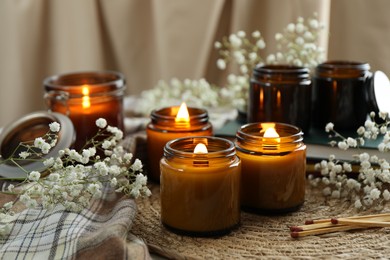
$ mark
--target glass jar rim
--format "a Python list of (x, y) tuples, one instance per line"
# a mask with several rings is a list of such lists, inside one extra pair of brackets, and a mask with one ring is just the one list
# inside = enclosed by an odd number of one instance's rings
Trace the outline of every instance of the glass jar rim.
[[(249, 123), (244, 125), (237, 131), (236, 135), (237, 141), (241, 141), (249, 143), (265, 143), (265, 144), (271, 141), (271, 144), (274, 144), (273, 139), (277, 138), (279, 144), (288, 143), (298, 143), (303, 141), (303, 132), (299, 127), (284, 123), (274, 122), (256, 122), (254, 123)], [(261, 129), (266, 129), (264, 125), (272, 125), (278, 133), (287, 133), (290, 135), (286, 135), (277, 137), (265, 137), (262, 135), (260, 135)]]
[(126, 87), (125, 84), (125, 79), (123, 74), (119, 72), (106, 70), (107, 71), (81, 71), (64, 73), (50, 76), (44, 79), (43, 83), (46, 91), (65, 92), (69, 95), (73, 97), (82, 96), (82, 93), (80, 93), (80, 89), (85, 86), (88, 86), (89, 92), (88, 96), (101, 95), (102, 93), (106, 94), (111, 92), (115, 93), (120, 92), (122, 93)]
[[(184, 137), (175, 139), (168, 142), (166, 144), (164, 147), (164, 156), (169, 157), (174, 156), (180, 158), (193, 158), (198, 155), (201, 157), (214, 158), (229, 158), (236, 155), (235, 146), (232, 141), (223, 138), (212, 136), (191, 136), (189, 137)], [(204, 143), (209, 151), (205, 154), (197, 154), (193, 153), (195, 146), (200, 143)]]
[(355, 69), (368, 70), (371, 68), (370, 67), (369, 63), (365, 62), (354, 61), (350, 60), (332, 60), (321, 63), (317, 67), (317, 68), (330, 69)]
[[(173, 107), (165, 107), (160, 109), (156, 109), (151, 112), (151, 120), (152, 124), (162, 125), (166, 125), (168, 126), (175, 122), (176, 115), (171, 114), (172, 108)], [(189, 118), (191, 125), (203, 125), (207, 123), (208, 123), (209, 118), (207, 110), (199, 108), (189, 107), (187, 107), (189, 114)], [(178, 108), (180, 107), (178, 106), (174, 106)]]

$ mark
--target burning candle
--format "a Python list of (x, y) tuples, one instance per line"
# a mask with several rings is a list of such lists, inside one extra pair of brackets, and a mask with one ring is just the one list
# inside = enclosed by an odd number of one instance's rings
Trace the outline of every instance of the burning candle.
[(166, 143), (171, 140), (187, 136), (212, 136), (212, 127), (208, 120), (207, 110), (195, 108), (189, 108), (188, 109), (184, 102), (181, 106), (163, 108), (161, 109), (152, 111), (151, 116), (151, 121), (148, 125), (146, 130), (147, 136), (148, 162), (148, 169), (147, 176), (158, 183), (160, 180), (160, 171), (159, 162), (163, 155), (163, 150)]
[(123, 112), (123, 96), (125, 88), (125, 81), (123, 75), (117, 72), (104, 71), (102, 72), (79, 72), (57, 75), (46, 78), (44, 82), (45, 94), (45, 98), (51, 111), (58, 112), (69, 116), (73, 124), (76, 131), (76, 141), (74, 147), (79, 150), (85, 145), (86, 141), (90, 139), (96, 134), (97, 130), (95, 123), (98, 118), (105, 118), (109, 125), (117, 127), (124, 131)]
[(299, 128), (291, 125), (279, 123), (253, 123), (242, 126), (236, 135), (236, 140), (237, 154), (242, 161), (242, 186), (241, 203), (244, 208), (261, 212), (286, 212), (298, 209), (303, 204), (305, 195), (306, 147), (303, 142), (303, 134)]
[(87, 141), (93, 137), (97, 131), (95, 123), (98, 118), (105, 118), (109, 125), (117, 127), (124, 131), (123, 96), (125, 88), (125, 81), (123, 75), (116, 72), (105, 71), (103, 72), (80, 72), (57, 75), (46, 78), (44, 82), (45, 94), (45, 99), (51, 111), (58, 112), (69, 116), (76, 130), (76, 141), (74, 147), (77, 149), (81, 149)]
[(239, 224), (240, 218), (240, 177), (241, 165), (240, 160), (236, 155), (234, 144), (230, 141), (215, 137), (186, 137), (169, 141), (164, 148), (164, 156), (160, 161), (161, 171), (160, 193), (161, 199), (161, 219), (163, 224), (170, 229), (177, 232), (192, 235), (218, 235), (226, 233)]

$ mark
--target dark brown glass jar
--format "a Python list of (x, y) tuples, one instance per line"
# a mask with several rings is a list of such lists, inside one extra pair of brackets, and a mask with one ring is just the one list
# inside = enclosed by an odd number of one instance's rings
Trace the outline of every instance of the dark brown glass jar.
[(264, 66), (258, 66), (254, 69), (252, 78), (250, 83), (248, 111), (248, 122), (277, 122), (286, 123), (298, 126), (305, 132), (309, 130), (310, 124), (311, 98), (311, 82), (308, 68), (286, 65), (266, 65)]
[(348, 61), (328, 61), (317, 66), (313, 80), (313, 106), (312, 123), (313, 127), (319, 128), (323, 129), (328, 122), (334, 123), (338, 129), (349, 130), (355, 130), (360, 126), (364, 124), (370, 109), (369, 102), (369, 96), (370, 80), (372, 76), (369, 63)]

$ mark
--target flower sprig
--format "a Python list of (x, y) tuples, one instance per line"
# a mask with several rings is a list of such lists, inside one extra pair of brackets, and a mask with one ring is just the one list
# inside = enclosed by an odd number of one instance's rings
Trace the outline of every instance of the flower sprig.
[(325, 28), (324, 24), (319, 21), (317, 13), (314, 13), (312, 17), (305, 19), (302, 17), (298, 17), (295, 23), (290, 23), (284, 28), (283, 33), (275, 33), (276, 46), (278, 50), (275, 54), (269, 54), (266, 60), (268, 64), (288, 64), (306, 67), (312, 70), (320, 63), (324, 61), (325, 57), (325, 50), (319, 46), (319, 42), (320, 32)]
[[(362, 153), (354, 155), (350, 162), (343, 162), (338, 160), (334, 155), (330, 155), (329, 160), (323, 160), (315, 165), (315, 169), (320, 173), (320, 177), (309, 176), (310, 182), (313, 186), (324, 186), (322, 195), (336, 199), (343, 198), (351, 200), (354, 205), (357, 209), (365, 209), (372, 208), (380, 209), (386, 202), (390, 200), (390, 166), (389, 162), (375, 155), (371, 155), (367, 153)], [(370, 112), (370, 119), (366, 120), (365, 124), (357, 129), (358, 137), (344, 137), (334, 129), (334, 123), (328, 123), (325, 128), (325, 131), (331, 133), (333, 137), (337, 137), (339, 141), (332, 141), (332, 145), (336, 145), (341, 149), (345, 150), (363, 145), (366, 139), (375, 139), (382, 137), (381, 141), (378, 146), (378, 150), (382, 152), (388, 152), (390, 149), (390, 131), (388, 128), (390, 121), (387, 113), (380, 112), (379, 116), (384, 122), (378, 124), (375, 120), (375, 112)], [(358, 169), (358, 175), (351, 174), (354, 164)]]
[(264, 59), (262, 55), (267, 46), (266, 42), (260, 31), (256, 30), (249, 34), (242, 30), (224, 37), (219, 41), (215, 41), (214, 46), (218, 52), (219, 57), (216, 62), (216, 67), (222, 70), (227, 69), (229, 64), (237, 65), (238, 73), (231, 73), (227, 76), (226, 85), (222, 87), (211, 84), (204, 79), (196, 80), (186, 79), (182, 81), (174, 78), (169, 82), (161, 81), (152, 89), (143, 91), (140, 98), (141, 102), (135, 109), (135, 114), (149, 115), (151, 110), (175, 104), (179, 104), (183, 101), (191, 105), (208, 108), (214, 108), (218, 106), (230, 106), (246, 112), (249, 88), (249, 81), (254, 68), (258, 65), (269, 64), (282, 64), (302, 66), (312, 69), (318, 64), (323, 61), (325, 52), (319, 45), (320, 32), (326, 27), (318, 20), (318, 16), (315, 12), (312, 16), (306, 19), (299, 17), (295, 23), (289, 23), (282, 33), (276, 33), (275, 37), (277, 52), (269, 55)]
[[(147, 177), (142, 174), (143, 166), (141, 160), (133, 158), (133, 154), (126, 151), (119, 143), (123, 137), (122, 131), (116, 127), (108, 126), (105, 119), (100, 118), (96, 122), (98, 129), (97, 134), (87, 142), (85, 148), (80, 152), (68, 148), (59, 151), (56, 157), (42, 158), (55, 145), (60, 127), (58, 123), (54, 122), (49, 125), (50, 129), (44, 136), (36, 138), (34, 141), (22, 143), (15, 150), (12, 155), (7, 158), (1, 158), (0, 163), (13, 163), (23, 170), (23, 164), (19, 163), (22, 159), (25, 164), (29, 160), (35, 161), (40, 158), (47, 168), (46, 172), (47, 176), (42, 176), (41, 172), (36, 171), (26, 172), (26, 179), (16, 184), (9, 184), (3, 193), (16, 195), (16, 199), (4, 204), (0, 210), (0, 235), (5, 235), (10, 229), (12, 217), (15, 213), (13, 209), (15, 202), (20, 201), (28, 208), (34, 208), (41, 207), (49, 210), (60, 204), (66, 210), (78, 212), (89, 206), (92, 200), (100, 198), (107, 187), (135, 198), (139, 196), (149, 196), (151, 193), (147, 186)], [(100, 155), (99, 150), (103, 151), (104, 155)]]
[(206, 79), (194, 80), (186, 79), (182, 81), (176, 78), (173, 78), (168, 82), (161, 80), (158, 83), (152, 90), (146, 90), (141, 93), (141, 103), (136, 107), (134, 112), (141, 115), (148, 116), (153, 109), (175, 105), (173, 104), (180, 105), (181, 102), (185, 102), (189, 106), (200, 107), (215, 108), (220, 106), (229, 105), (234, 101), (234, 96), (222, 89), (210, 83)]

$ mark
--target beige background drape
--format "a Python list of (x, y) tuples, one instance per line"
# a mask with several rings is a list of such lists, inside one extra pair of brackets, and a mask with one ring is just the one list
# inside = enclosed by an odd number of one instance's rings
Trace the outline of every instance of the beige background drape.
[[(218, 70), (215, 65), (217, 54), (213, 46), (214, 41), (239, 30), (250, 32), (260, 30), (268, 43), (272, 41), (275, 33), (281, 31), (290, 22), (295, 21), (298, 16), (308, 17), (314, 12), (318, 12), (320, 20), (326, 24), (329, 34), (322, 36), (321, 45), (328, 50), (328, 59), (345, 59), (369, 62), (374, 70), (379, 69), (390, 75), (390, 18), (387, 13), (390, 7), (390, 1), (385, 0), (254, 0), (82, 0), (0, 0), (0, 127), (27, 113), (44, 109), (42, 82), (45, 77), (55, 74), (84, 70), (115, 70), (123, 72), (127, 81), (127, 94), (132, 95), (153, 87), (159, 79), (168, 80), (173, 77), (196, 79), (204, 77), (213, 83), (222, 85), (227, 73)], [(274, 50), (272, 45), (267, 47), (267, 53)]]

